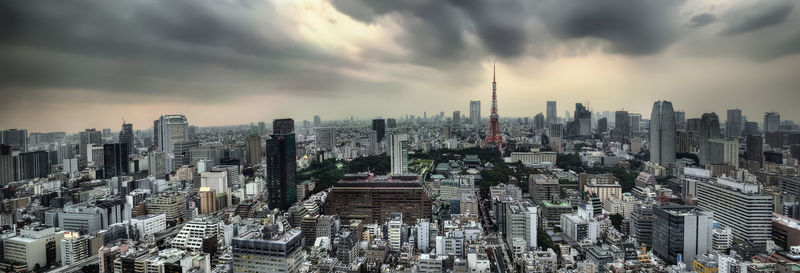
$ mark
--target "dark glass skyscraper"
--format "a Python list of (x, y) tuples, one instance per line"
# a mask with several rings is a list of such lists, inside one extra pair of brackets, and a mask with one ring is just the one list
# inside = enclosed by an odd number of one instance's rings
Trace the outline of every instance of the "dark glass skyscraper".
[(135, 148), (134, 144), (134, 140), (133, 125), (129, 123), (123, 123), (122, 128), (121, 132), (120, 130), (119, 141), (121, 143), (126, 143), (128, 147), (128, 153), (130, 154), (134, 153)]
[(664, 166), (675, 162), (676, 152), (675, 154), (676, 142), (676, 124), (674, 111), (671, 102), (665, 101), (655, 101), (651, 114), (650, 133), (650, 161), (658, 164)]
[(384, 139), (385, 135), (385, 130), (386, 128), (384, 119), (373, 119), (372, 122), (372, 130), (376, 131), (377, 137), (377, 141), (380, 142)]
[(277, 119), (273, 121), (273, 134), (276, 135), (280, 135), (292, 133), (294, 132), (294, 120), (290, 118), (287, 118), (283, 119)]
[(103, 157), (104, 162), (103, 169), (105, 178), (110, 178), (128, 174), (129, 170), (128, 143), (108, 143), (103, 145)]
[(615, 111), (615, 130), (614, 134), (615, 141), (624, 143), (631, 137), (630, 118), (629, 113), (626, 111)]
[(268, 202), (270, 209), (278, 208), (282, 210), (288, 209), (296, 200), (296, 153), (295, 134), (290, 132), (286, 134), (276, 134), (266, 141), (267, 165), (267, 183), (269, 198)]
[(700, 154), (699, 158), (701, 166), (708, 164), (710, 155), (710, 148), (709, 139), (713, 139), (720, 138), (720, 128), (719, 119), (717, 115), (713, 113), (704, 113), (701, 117), (699, 129), (699, 146)]

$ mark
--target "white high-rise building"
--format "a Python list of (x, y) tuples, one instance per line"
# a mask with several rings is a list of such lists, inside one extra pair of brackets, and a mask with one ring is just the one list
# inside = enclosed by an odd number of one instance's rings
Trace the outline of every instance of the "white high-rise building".
[(760, 193), (758, 184), (740, 182), (722, 178), (696, 183), (697, 205), (713, 212), (714, 220), (727, 227), (731, 227), (734, 238), (744, 241), (750, 241), (759, 246), (765, 246), (771, 238), (772, 226), (772, 196)]
[(391, 174), (401, 174), (408, 173), (408, 142), (409, 138), (407, 134), (393, 134), (391, 138), (392, 140), (391, 151), (392, 149), (391, 158)]
[(474, 124), (476, 124), (480, 123), (481, 117), (481, 103), (478, 99), (478, 101), (470, 101), (470, 122)]
[(416, 227), (416, 234), (417, 238), (416, 239), (417, 247), (421, 252), (426, 253), (429, 251), (430, 239), (430, 222), (426, 219), (418, 219)]
[(227, 172), (223, 171), (213, 171), (209, 172), (205, 172), (201, 174), (201, 187), (209, 187), (214, 190), (218, 193), (226, 193), (229, 185), (228, 184)]
[(60, 244), (62, 261), (63, 265), (68, 265), (73, 264), (89, 257), (89, 245), (88, 238), (84, 236), (80, 236), (79, 232), (64, 232), (64, 237), (60, 240)]
[(387, 227), (389, 240), (389, 245), (392, 250), (399, 251), (402, 245), (402, 227), (403, 223), (402, 218), (402, 213), (392, 213), (388, 222)]
[(186, 141), (190, 139), (188, 132), (188, 123), (187, 118), (183, 115), (177, 114), (179, 115), (165, 115), (161, 116), (157, 123), (157, 132), (158, 148), (164, 153), (166, 173), (169, 173), (180, 167), (173, 163), (175, 158), (181, 156), (174, 153), (175, 144)]

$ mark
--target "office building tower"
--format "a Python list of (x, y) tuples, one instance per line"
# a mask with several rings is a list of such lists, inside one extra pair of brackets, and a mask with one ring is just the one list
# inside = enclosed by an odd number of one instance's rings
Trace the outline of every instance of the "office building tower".
[(675, 264), (681, 259), (687, 261), (692, 261), (697, 256), (710, 252), (712, 248), (713, 236), (712, 232), (713, 212), (692, 206), (664, 205), (653, 208), (653, 252), (668, 264)]
[(552, 124), (557, 123), (557, 112), (556, 101), (547, 101), (546, 106), (546, 123), (548, 124)]
[(681, 111), (675, 111), (676, 130), (686, 130), (686, 117), (685, 112)]
[(391, 174), (403, 174), (408, 173), (408, 164), (409, 138), (407, 134), (394, 134), (390, 137), (392, 138), (391, 143)]
[(496, 84), (496, 71), (493, 77), (492, 88), (492, 105), (491, 109), (490, 122), (486, 137), (482, 143), (482, 147), (489, 146), (495, 146), (499, 149), (502, 149), (504, 142), (501, 131), (499, 125), (499, 117), (497, 105)]
[(738, 157), (739, 145), (738, 140), (714, 139), (710, 139), (709, 142), (708, 164), (724, 164), (738, 168), (739, 164), (739, 155)]
[(269, 207), (272, 209), (277, 208), (283, 210), (288, 209), (296, 200), (296, 154), (295, 133), (289, 133), (281, 135), (273, 135), (266, 141), (267, 183), (269, 198)]
[(127, 143), (108, 143), (103, 145), (103, 163), (104, 177), (108, 179), (129, 174), (129, 165), (130, 167)]
[(742, 136), (747, 136), (752, 135), (759, 134), (759, 131), (757, 122), (752, 122), (746, 121), (744, 124), (743, 130), (742, 132)]
[(183, 192), (171, 191), (167, 191), (151, 197), (145, 201), (148, 213), (153, 214), (164, 213), (166, 216), (167, 225), (171, 227), (176, 225), (185, 221), (186, 217), (186, 199)]
[(763, 137), (760, 135), (748, 135), (746, 138), (746, 145), (745, 158), (749, 161), (754, 161), (759, 163), (759, 165), (763, 163)]
[(587, 109), (584, 105), (580, 103), (576, 103), (575, 110), (575, 119), (577, 127), (577, 135), (582, 136), (590, 136), (592, 133), (591, 115), (591, 111)]
[(642, 118), (641, 114), (635, 113), (629, 113), (630, 121), (630, 129), (632, 134), (636, 133), (640, 133), (642, 130), (641, 124), (642, 120)]
[(280, 232), (277, 227), (266, 227), (263, 229), (252, 229), (232, 239), (232, 253), (233, 259), (231, 263), (232, 272), (300, 272), (300, 268), (304, 262), (303, 250), (303, 236), (300, 229), (290, 229)]
[(694, 152), (694, 147), (693, 145), (692, 132), (682, 130), (677, 132), (676, 139), (676, 153), (690, 153)]
[(321, 126), (321, 119), (319, 115), (314, 115), (313, 121), (314, 123), (314, 127), (318, 127)]
[(59, 262), (60, 250), (61, 247), (60, 242), (64, 235), (65, 231), (56, 231), (55, 227), (50, 228), (38, 228), (34, 230), (24, 229), (19, 230), (19, 236), (9, 238), (2, 241), (4, 259), (15, 264), (22, 265), (22, 270), (26, 270), (34, 273), (34, 269), (45, 268), (49, 268)]
[(531, 250), (537, 247), (538, 209), (537, 207), (520, 202), (510, 202), (505, 205), (506, 229), (504, 234), (506, 237), (506, 241), (510, 246), (514, 240), (524, 240), (526, 249), (527, 250)]
[(128, 154), (134, 154), (136, 150), (134, 142), (135, 138), (133, 129), (133, 125), (129, 123), (123, 123), (122, 128), (122, 129), (119, 134), (119, 142), (122, 143), (126, 143), (128, 147)]
[(403, 222), (409, 225), (414, 225), (418, 219), (431, 219), (431, 201), (420, 183), (420, 177), (416, 175), (377, 176), (364, 174), (350, 174), (344, 176), (342, 180), (336, 183), (327, 196), (324, 209), (325, 213), (339, 215), (342, 222), (349, 222), (353, 220), (361, 220), (366, 223), (383, 222), (393, 212), (399, 212), (403, 214)]
[(764, 116), (763, 127), (764, 125), (764, 132), (767, 133), (775, 132), (779, 130), (780, 128), (780, 123), (781, 121), (779, 113), (775, 112), (767, 112)]
[(153, 150), (148, 153), (148, 171), (150, 175), (158, 179), (164, 178), (166, 173), (164, 154), (161, 150)]
[(627, 111), (615, 111), (615, 129), (613, 135), (615, 141), (624, 143), (627, 142), (631, 135), (631, 125), (630, 116)]
[(700, 154), (699, 156), (700, 164), (704, 166), (709, 164), (710, 150), (710, 139), (720, 138), (720, 128), (718, 116), (714, 113), (704, 113), (701, 117), (699, 128), (699, 146)]
[(35, 152), (27, 152), (19, 153), (18, 158), (18, 165), (19, 169), (17, 171), (20, 180), (28, 179), (41, 178), (47, 177), (50, 172), (49, 156), (47, 152), (43, 151), (37, 151)]
[(93, 128), (91, 129), (87, 129), (79, 133), (80, 147), (80, 154), (83, 158), (87, 158), (87, 145), (92, 144), (98, 146), (102, 144), (102, 136), (101, 132)]
[(202, 218), (198, 217), (187, 222), (175, 236), (170, 243), (174, 247), (191, 251), (195, 251), (199, 252), (203, 251), (203, 242), (207, 237), (215, 238), (220, 235), (221, 231), (220, 223), (219, 221), (209, 217)]
[(187, 118), (183, 115), (162, 115), (157, 123), (157, 128), (153, 130), (158, 132), (157, 140), (158, 138), (157, 146), (164, 154), (165, 163), (164, 164), (166, 173), (170, 173), (179, 168), (180, 168), (183, 154), (181, 151), (176, 151), (175, 145), (189, 140), (188, 127), (188, 123)]
[(545, 118), (543, 114), (541, 113), (536, 114), (533, 119), (534, 123), (534, 129), (539, 130), (544, 130), (547, 123), (545, 122)]
[(772, 203), (773, 196), (759, 193), (759, 184), (746, 183), (720, 178), (696, 183), (697, 205), (713, 212), (715, 220), (721, 224), (732, 229), (734, 238), (760, 246), (764, 247), (771, 236)]
[(12, 153), (12, 146), (5, 144), (0, 144), (0, 188), (4, 187), (7, 184), (16, 180), (15, 175), (14, 161), (14, 157)]
[(469, 118), (471, 123), (475, 124), (479, 124), (481, 119), (481, 102), (478, 100), (474, 101), (470, 101), (470, 116)]
[(454, 111), (452, 120), (453, 124), (458, 124), (460, 123), (460, 119), (461, 115), (460, 111)]
[(321, 128), (315, 128), (315, 135), (316, 139), (315, 143), (318, 150), (323, 150), (328, 151), (334, 149), (336, 146), (336, 141), (335, 128), (331, 127), (325, 127)]
[(377, 134), (374, 130), (370, 130), (367, 134), (368, 144), (368, 154), (371, 155), (377, 155), (380, 150), (380, 144), (377, 140)]
[(602, 117), (604, 118), (600, 118), (597, 123), (597, 133), (600, 134), (604, 134), (607, 132), (608, 128), (608, 121), (606, 117)]
[(655, 101), (651, 114), (650, 129), (650, 162), (665, 166), (675, 163), (676, 135), (676, 127), (674, 111), (671, 102), (665, 101)]
[(386, 133), (386, 123), (384, 119), (373, 119), (372, 122), (372, 130), (374, 130), (377, 134), (377, 141), (379, 142), (383, 141)]
[(645, 245), (652, 246), (653, 219), (654, 217), (652, 205), (646, 204), (639, 204), (635, 205), (631, 214), (630, 231), (630, 235), (638, 245)]
[(557, 199), (560, 199), (560, 193), (561, 189), (559, 184), (558, 179), (552, 176), (544, 174), (537, 174), (529, 176), (529, 193), (532, 197), (533, 200), (537, 203), (542, 203), (543, 201), (556, 202)]
[(273, 122), (273, 134), (276, 135), (280, 135), (294, 133), (294, 120), (290, 118), (285, 118), (283, 119), (275, 119)]
[(212, 214), (218, 210), (219, 206), (217, 200), (217, 191), (209, 187), (200, 187), (198, 191), (199, 201), (200, 199), (199, 210), (200, 214), (208, 215)]
[(263, 137), (263, 136), (267, 135), (266, 123), (262, 121), (260, 122), (258, 122), (258, 135)]
[(392, 118), (388, 118), (387, 120), (386, 118), (386, 129), (393, 129), (397, 127), (397, 124), (396, 119)]
[(741, 109), (728, 109), (727, 112), (727, 118), (725, 127), (726, 129), (726, 134), (727, 138), (732, 139), (737, 139), (741, 136), (742, 128), (742, 114)]
[(386, 225), (388, 233), (388, 241), (390, 248), (394, 251), (400, 251), (402, 244), (402, 230), (403, 226), (402, 213), (390, 213), (389, 220)]
[(245, 165), (255, 165), (261, 163), (262, 148), (261, 142), (261, 138), (257, 135), (251, 135), (246, 138), (246, 147), (245, 151), (246, 155)]
[(28, 134), (27, 130), (23, 129), (11, 129), (7, 130), (0, 131), (0, 144), (10, 145), (12, 149), (18, 151), (23, 152), (27, 152), (28, 140)]

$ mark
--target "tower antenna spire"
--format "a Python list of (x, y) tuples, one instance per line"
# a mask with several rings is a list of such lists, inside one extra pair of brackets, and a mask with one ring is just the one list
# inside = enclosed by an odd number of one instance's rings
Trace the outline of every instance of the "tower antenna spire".
[(496, 82), (496, 60), (493, 59), (493, 82)]

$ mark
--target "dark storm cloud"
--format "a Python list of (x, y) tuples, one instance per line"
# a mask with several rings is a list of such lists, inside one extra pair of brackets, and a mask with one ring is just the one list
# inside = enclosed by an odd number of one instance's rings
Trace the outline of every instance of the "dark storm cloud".
[[(203, 0), (137, 1), (108, 1), (77, 0), (73, 1), (0, 1), (0, 60), (4, 65), (0, 67), (0, 87), (5, 88), (81, 88), (143, 93), (194, 94), (219, 98), (231, 97), (232, 92), (307, 92), (324, 94), (339, 86), (358, 86), (359, 82), (349, 82), (333, 70), (338, 67), (352, 67), (356, 65), (334, 56), (327, 55), (307, 45), (294, 41), (277, 25), (265, 25), (259, 18), (279, 18), (275, 9), (266, 2), (256, 11), (245, 2)], [(244, 83), (260, 82), (269, 90), (256, 89)], [(368, 87), (376, 84), (367, 82)]]
[(762, 1), (749, 6), (736, 8), (729, 12), (725, 17), (727, 25), (721, 32), (724, 35), (735, 35), (758, 30), (783, 23), (787, 19), (793, 8), (793, 2), (777, 1)]
[(718, 20), (715, 15), (708, 13), (701, 13), (690, 18), (689, 25), (691, 27), (701, 27), (715, 22)]
[(662, 1), (621, 0), (598, 1), (587, 0), (579, 1), (545, 1), (538, 11), (550, 32), (561, 38), (580, 38), (591, 37), (598, 38), (608, 41), (612, 52), (633, 55), (647, 55), (659, 52), (677, 39), (676, 26), (677, 8), (683, 1), (666, 0)]

